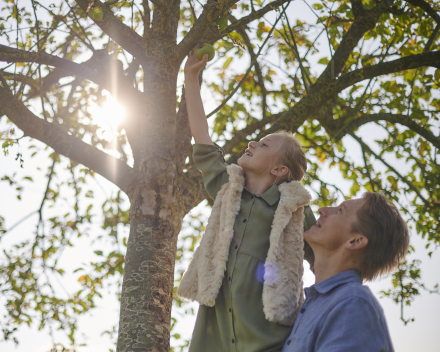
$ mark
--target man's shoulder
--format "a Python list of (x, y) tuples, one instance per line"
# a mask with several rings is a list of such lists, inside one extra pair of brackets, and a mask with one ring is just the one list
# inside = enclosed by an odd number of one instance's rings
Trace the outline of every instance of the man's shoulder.
[(369, 287), (358, 282), (351, 282), (337, 287), (331, 295), (336, 298), (338, 302), (343, 302), (347, 303), (351, 302), (355, 302), (362, 305), (367, 305), (375, 311), (379, 315), (383, 315), (383, 310), (380, 304), (377, 299), (372, 292)]

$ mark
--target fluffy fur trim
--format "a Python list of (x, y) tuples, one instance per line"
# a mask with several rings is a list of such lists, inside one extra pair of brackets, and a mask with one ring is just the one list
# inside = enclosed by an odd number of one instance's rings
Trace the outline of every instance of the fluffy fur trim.
[[(263, 303), (266, 319), (285, 325), (293, 325), (304, 299), (302, 278), (303, 272), (303, 209), (310, 201), (310, 196), (300, 182), (295, 181), (279, 185), (281, 196), (274, 218), (270, 235), (270, 246), (265, 264), (263, 295)], [(243, 171), (238, 165), (230, 165), (227, 169), (229, 176), (229, 182), (224, 185), (217, 195), (205, 233), (183, 278), (177, 291), (178, 295), (193, 300), (208, 306), (214, 306), (223, 279), (228, 257), (229, 248), (233, 234), (235, 219), (240, 209), (241, 196), (245, 180)]]
[(177, 294), (188, 299), (195, 300), (202, 304), (209, 306), (214, 306), (223, 279), (228, 257), (229, 248), (233, 234), (235, 219), (240, 209), (241, 198), (244, 182), (244, 174), (242, 169), (236, 165), (230, 165), (227, 169), (229, 176), (229, 182), (224, 185), (218, 193), (213, 206), (212, 212), (207, 225), (206, 230), (199, 247), (196, 251), (192, 260), (180, 283)]
[(310, 196), (301, 183), (297, 181), (281, 184), (279, 188), (281, 196), (274, 218), (270, 235), (270, 246), (265, 264), (263, 296), (263, 303), (266, 319), (286, 325), (293, 325), (299, 308), (303, 301), (303, 283), (302, 279), (303, 273), (303, 224), (304, 218), (303, 207), (310, 203)]

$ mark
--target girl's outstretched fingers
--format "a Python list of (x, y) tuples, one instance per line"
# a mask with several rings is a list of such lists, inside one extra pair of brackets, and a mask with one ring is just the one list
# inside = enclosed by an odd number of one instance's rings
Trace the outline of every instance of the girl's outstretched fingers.
[(206, 53), (202, 58), (202, 60), (198, 60), (198, 59), (195, 54), (195, 50), (196, 50), (198, 46), (196, 46), (193, 50), (189, 52), (187, 61), (186, 62), (184, 69), (185, 75), (198, 75), (199, 72), (202, 68), (208, 61), (208, 56)]

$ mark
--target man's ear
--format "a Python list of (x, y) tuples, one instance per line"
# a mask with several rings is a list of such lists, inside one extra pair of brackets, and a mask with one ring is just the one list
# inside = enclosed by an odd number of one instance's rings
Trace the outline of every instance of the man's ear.
[(354, 250), (358, 250), (364, 248), (368, 245), (368, 238), (360, 234), (356, 234), (356, 235), (352, 237), (348, 242), (347, 240), (345, 247), (348, 249)]
[(277, 177), (282, 177), (286, 175), (289, 171), (289, 169), (285, 166), (280, 166), (276, 167), (271, 170), (271, 174)]

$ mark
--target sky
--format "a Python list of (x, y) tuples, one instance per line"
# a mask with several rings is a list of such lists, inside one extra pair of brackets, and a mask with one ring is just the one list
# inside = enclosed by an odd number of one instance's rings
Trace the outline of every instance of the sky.
[[(437, 331), (440, 324), (440, 296), (423, 293), (410, 306), (405, 308), (405, 318), (414, 317), (415, 321), (405, 326), (400, 320), (400, 307), (388, 298), (381, 298), (380, 291), (390, 287), (390, 278), (367, 284), (379, 300), (385, 312), (390, 332), (396, 351), (407, 352), (419, 351), (430, 352), (437, 352), (440, 345), (440, 336)], [(47, 160), (32, 159), (23, 144), (22, 149), (25, 168), (21, 169), (12, 152), (9, 156), (0, 155), (0, 171), (9, 174), (16, 172), (17, 176), (30, 174), (36, 179), (34, 183), (25, 188), (21, 203), (15, 199), (15, 194), (4, 182), (0, 182), (0, 214), (6, 218), (8, 227), (38, 207), (43, 195), (44, 183), (42, 175), (35, 171), (38, 164), (44, 171)], [(97, 303), (97, 307), (92, 314), (79, 320), (79, 341), (87, 343), (87, 347), (79, 347), (78, 352), (106, 352), (112, 347), (106, 334), (101, 336), (102, 331), (109, 329), (118, 321), (119, 309), (118, 303), (114, 296), (106, 294)], [(80, 287), (77, 281), (79, 274), (70, 273), (82, 263), (94, 258), (93, 251), (98, 248), (105, 251), (109, 247), (103, 241), (90, 245), (92, 238), (104, 233), (98, 226), (91, 226), (90, 237), (75, 239), (75, 246), (66, 250), (63, 254), (60, 265), (67, 269), (67, 275), (62, 279), (63, 287), (70, 292)], [(1, 352), (47, 352), (52, 345), (47, 329), (39, 332), (35, 326), (28, 327), (22, 326), (17, 335), (20, 343), (16, 348), (12, 342), (0, 342)], [(423, 280), (429, 288), (439, 281), (440, 251), (435, 252), (430, 260), (427, 256), (424, 247), (426, 242), (413, 233), (410, 242), (416, 249), (417, 254), (412, 256), (423, 260), (422, 265)], [(18, 226), (4, 237), (0, 243), (0, 250), (8, 248), (14, 243), (29, 237), (34, 229), (36, 217), (32, 218)], [(180, 319), (175, 331), (188, 338), (190, 337), (196, 316), (184, 315)], [(104, 190), (108, 195), (114, 186), (99, 176), (98, 181), (103, 189), (96, 194), (98, 198), (104, 197)], [(326, 172), (326, 177), (344, 188), (346, 184), (335, 171)], [(314, 283), (314, 275), (306, 269), (304, 279), (306, 287)], [(193, 214), (201, 212), (206, 216), (210, 210), (202, 204), (196, 209), (191, 210)], [(54, 332), (56, 336), (67, 343), (67, 340), (60, 332)], [(197, 309), (197, 304), (192, 304), (193, 309)], [(0, 307), (0, 314), (5, 311)], [(57, 213), (63, 209), (56, 209)], [(58, 177), (63, 177), (61, 172)], [(63, 207), (62, 201), (59, 207)]]
[[(436, 352), (440, 349), (440, 335), (438, 331), (440, 324), (440, 296), (423, 292), (404, 312), (405, 318), (414, 317), (415, 321), (405, 326), (400, 319), (400, 307), (388, 298), (381, 298), (380, 291), (390, 287), (390, 277), (367, 284), (379, 300), (384, 310), (396, 351), (403, 352), (417, 351)], [(44, 174), (49, 162), (47, 158), (34, 159), (29, 156), (31, 152), (26, 147), (30, 142), (25, 138), (21, 143), (20, 150), (23, 154), (24, 168), (20, 168), (20, 162), (15, 160), (15, 155), (19, 150), (15, 145), (8, 156), (0, 155), (0, 173), (10, 175), (16, 172), (18, 179), (31, 174), (35, 182), (26, 184), (22, 197), (23, 201), (18, 201), (6, 182), (0, 182), (0, 213), (7, 221), (7, 228), (26, 215), (39, 207), (45, 186)], [(88, 344), (83, 347), (78, 347), (78, 352), (107, 352), (112, 346), (107, 335), (101, 335), (102, 331), (109, 329), (118, 321), (119, 311), (118, 302), (112, 294), (105, 294), (98, 302), (97, 307), (92, 314), (79, 320), (79, 341)], [(79, 288), (78, 275), (71, 272), (83, 263), (94, 258), (93, 250), (99, 248), (105, 251), (109, 246), (103, 241), (96, 241), (91, 245), (94, 237), (105, 233), (95, 222), (90, 228), (90, 236), (75, 240), (75, 246), (66, 250), (61, 259), (61, 266), (66, 268), (67, 273), (57, 287), (58, 290), (71, 292)], [(48, 330), (38, 331), (35, 326), (28, 327), (24, 326), (19, 329), (17, 336), (20, 343), (17, 347), (11, 342), (0, 342), (0, 352), (47, 352), (52, 345)], [(430, 259), (425, 248), (426, 241), (412, 232), (411, 243), (416, 249), (409, 259), (422, 259), (422, 279), (429, 288), (439, 282), (440, 254), (437, 250)], [(35, 215), (1, 238), (0, 251), (30, 237), (37, 220)], [(116, 192), (116, 187), (101, 177), (97, 175), (96, 193), (98, 203), (110, 194)], [(182, 315), (175, 330), (183, 336), (190, 338), (195, 320), (195, 315)], [(322, 178), (335, 184), (345, 191), (349, 186), (336, 169), (330, 169), (321, 174)], [(358, 132), (365, 141), (370, 141), (381, 132), (373, 125), (367, 125)], [(218, 103), (210, 94), (208, 89), (201, 89), (206, 112), (213, 110)], [(65, 200), (55, 209), (49, 209), (48, 214), (60, 213), (69, 207), (71, 192), (67, 191), (63, 196)], [(350, 156), (354, 161), (361, 156), (358, 146), (347, 137), (344, 141), (348, 147)], [(299, 2), (295, 11), (289, 14), (293, 20), (302, 16), (309, 16), (307, 8)], [(96, 111), (104, 126), (107, 122), (109, 134), (118, 120), (106, 121), (103, 114)], [(311, 285), (315, 282), (311, 270), (306, 270), (304, 278), (305, 286)], [(201, 212), (206, 218), (209, 214), (209, 209), (203, 204), (191, 211), (195, 214)], [(401, 161), (394, 160), (396, 167), (400, 172), (408, 167)], [(243, 61), (236, 65), (236, 69), (244, 71), (247, 63)], [(67, 178), (66, 174), (60, 171), (57, 176), (58, 181)], [(54, 335), (67, 343), (67, 339), (60, 333), (55, 331)], [(323, 43), (319, 43), (324, 56), (328, 47)], [(0, 318), (4, 311), (0, 296)], [(197, 304), (191, 303), (192, 307), (197, 311)], [(0, 123), (0, 130), (4, 130), (4, 125)], [(37, 143), (41, 148), (45, 148), (41, 143)], [(37, 171), (38, 165), (42, 171)]]

